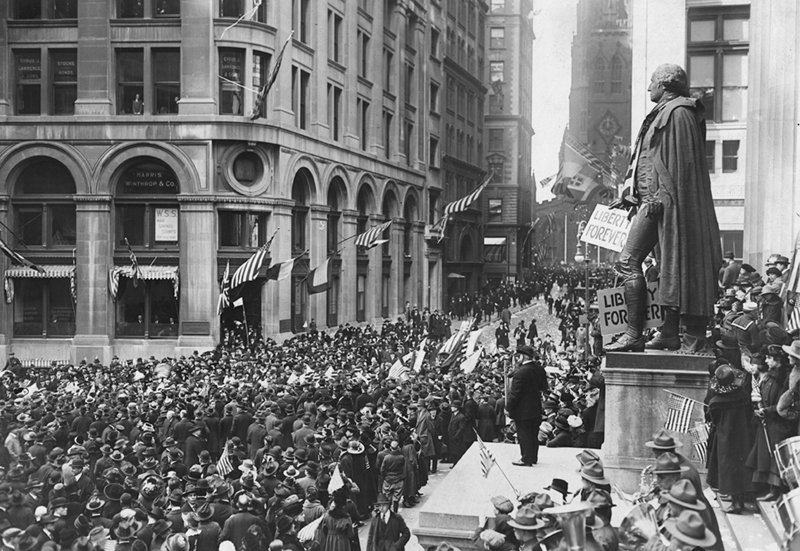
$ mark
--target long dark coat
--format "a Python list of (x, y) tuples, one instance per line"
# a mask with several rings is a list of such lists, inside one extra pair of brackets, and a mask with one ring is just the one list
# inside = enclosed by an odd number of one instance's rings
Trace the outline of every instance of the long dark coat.
[(452, 416), (448, 428), (448, 454), (453, 462), (457, 462), (466, 451), (466, 445), (465, 434), (467, 430), (467, 423), (463, 413), (459, 412)]
[(715, 212), (705, 154), (706, 129), (703, 104), (696, 99), (680, 97), (670, 101), (653, 122), (653, 136), (649, 146), (652, 163), (652, 187), (665, 209), (659, 224), (659, 241), (661, 256), (661, 270), (657, 301), (663, 306), (678, 307), (680, 314), (709, 317), (714, 314), (713, 306), (717, 296), (717, 273), (722, 261), (719, 237), (719, 229)]
[(712, 442), (709, 452), (708, 473), (707, 482), (721, 493), (731, 495), (737, 495), (753, 490), (751, 470), (746, 466), (746, 459), (753, 445), (752, 422), (753, 415), (748, 384), (725, 394), (714, 393), (709, 402), (709, 413), (716, 430), (716, 439)]
[(390, 511), (388, 523), (385, 523), (380, 516), (376, 516), (372, 519), (368, 535), (366, 551), (402, 551), (410, 538), (410, 532), (405, 522), (401, 516)]

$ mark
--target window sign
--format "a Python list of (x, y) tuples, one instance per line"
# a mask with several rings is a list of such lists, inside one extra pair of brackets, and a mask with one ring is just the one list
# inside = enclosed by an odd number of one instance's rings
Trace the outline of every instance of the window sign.
[(36, 51), (25, 52), (18, 52), (17, 62), (18, 80), (39, 80), (41, 77), (41, 57), (40, 52)]
[(178, 242), (178, 208), (172, 207), (168, 208), (155, 208), (155, 238), (156, 242)]
[(54, 70), (54, 80), (57, 82), (72, 82), (77, 81), (77, 57), (74, 51), (62, 54), (54, 54), (53, 59), (55, 65)]

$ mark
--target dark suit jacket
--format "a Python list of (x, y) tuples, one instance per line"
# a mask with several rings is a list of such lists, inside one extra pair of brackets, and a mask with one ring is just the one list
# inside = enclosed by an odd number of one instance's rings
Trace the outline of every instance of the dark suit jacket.
[(389, 512), (389, 522), (385, 524), (380, 515), (374, 517), (371, 523), (368, 536), (366, 551), (402, 551), (410, 538), (410, 532), (402, 517), (395, 513)]
[(539, 363), (532, 361), (526, 361), (512, 375), (507, 395), (507, 409), (511, 418), (515, 420), (529, 420), (542, 418), (541, 392), (548, 390), (548, 384), (545, 370)]

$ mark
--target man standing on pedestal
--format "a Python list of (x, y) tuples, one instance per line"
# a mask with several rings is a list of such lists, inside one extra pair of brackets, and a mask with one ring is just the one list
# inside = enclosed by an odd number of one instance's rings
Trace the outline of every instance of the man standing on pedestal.
[(521, 456), (520, 460), (512, 463), (519, 466), (532, 466), (538, 462), (538, 430), (542, 420), (542, 412), (541, 393), (548, 390), (547, 376), (543, 367), (536, 359), (534, 351), (531, 347), (526, 345), (516, 350), (517, 361), (521, 364), (514, 372), (509, 383), (506, 408), (509, 417), (515, 421), (517, 437), (520, 446)]
[[(718, 286), (718, 271), (722, 263), (718, 229), (705, 154), (706, 129), (702, 102), (690, 97), (686, 72), (678, 65), (664, 64), (655, 69), (649, 88), (650, 98), (656, 105), (644, 121), (636, 141), (626, 189), (612, 207), (630, 209), (633, 215), (628, 239), (615, 267), (623, 280), (628, 313), (628, 329), (617, 341), (606, 347), (606, 351), (645, 351), (645, 341), (642, 333), (645, 317), (647, 287), (641, 264), (658, 243), (660, 252), (660, 281), (656, 301), (662, 308), (664, 323), (659, 336), (647, 346), (656, 349), (679, 350), (688, 354), (712, 354), (705, 337), (707, 321), (713, 315)], [(679, 338), (679, 324), (684, 325), (683, 338)]]

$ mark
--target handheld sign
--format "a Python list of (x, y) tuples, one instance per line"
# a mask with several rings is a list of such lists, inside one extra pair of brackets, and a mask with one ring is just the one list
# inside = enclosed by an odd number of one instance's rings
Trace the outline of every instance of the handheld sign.
[(587, 223), (580, 240), (586, 243), (591, 244), (617, 252), (621, 252), (627, 240), (631, 222), (628, 218), (628, 214), (626, 210), (611, 209), (607, 206), (598, 204)]
[[(627, 307), (623, 287), (608, 289), (598, 290), (599, 316), (600, 333), (605, 336), (624, 332), (627, 327)], [(649, 282), (647, 290), (646, 311), (644, 329), (661, 327), (662, 322), (660, 305), (655, 302), (655, 295), (658, 288), (658, 282)]]

